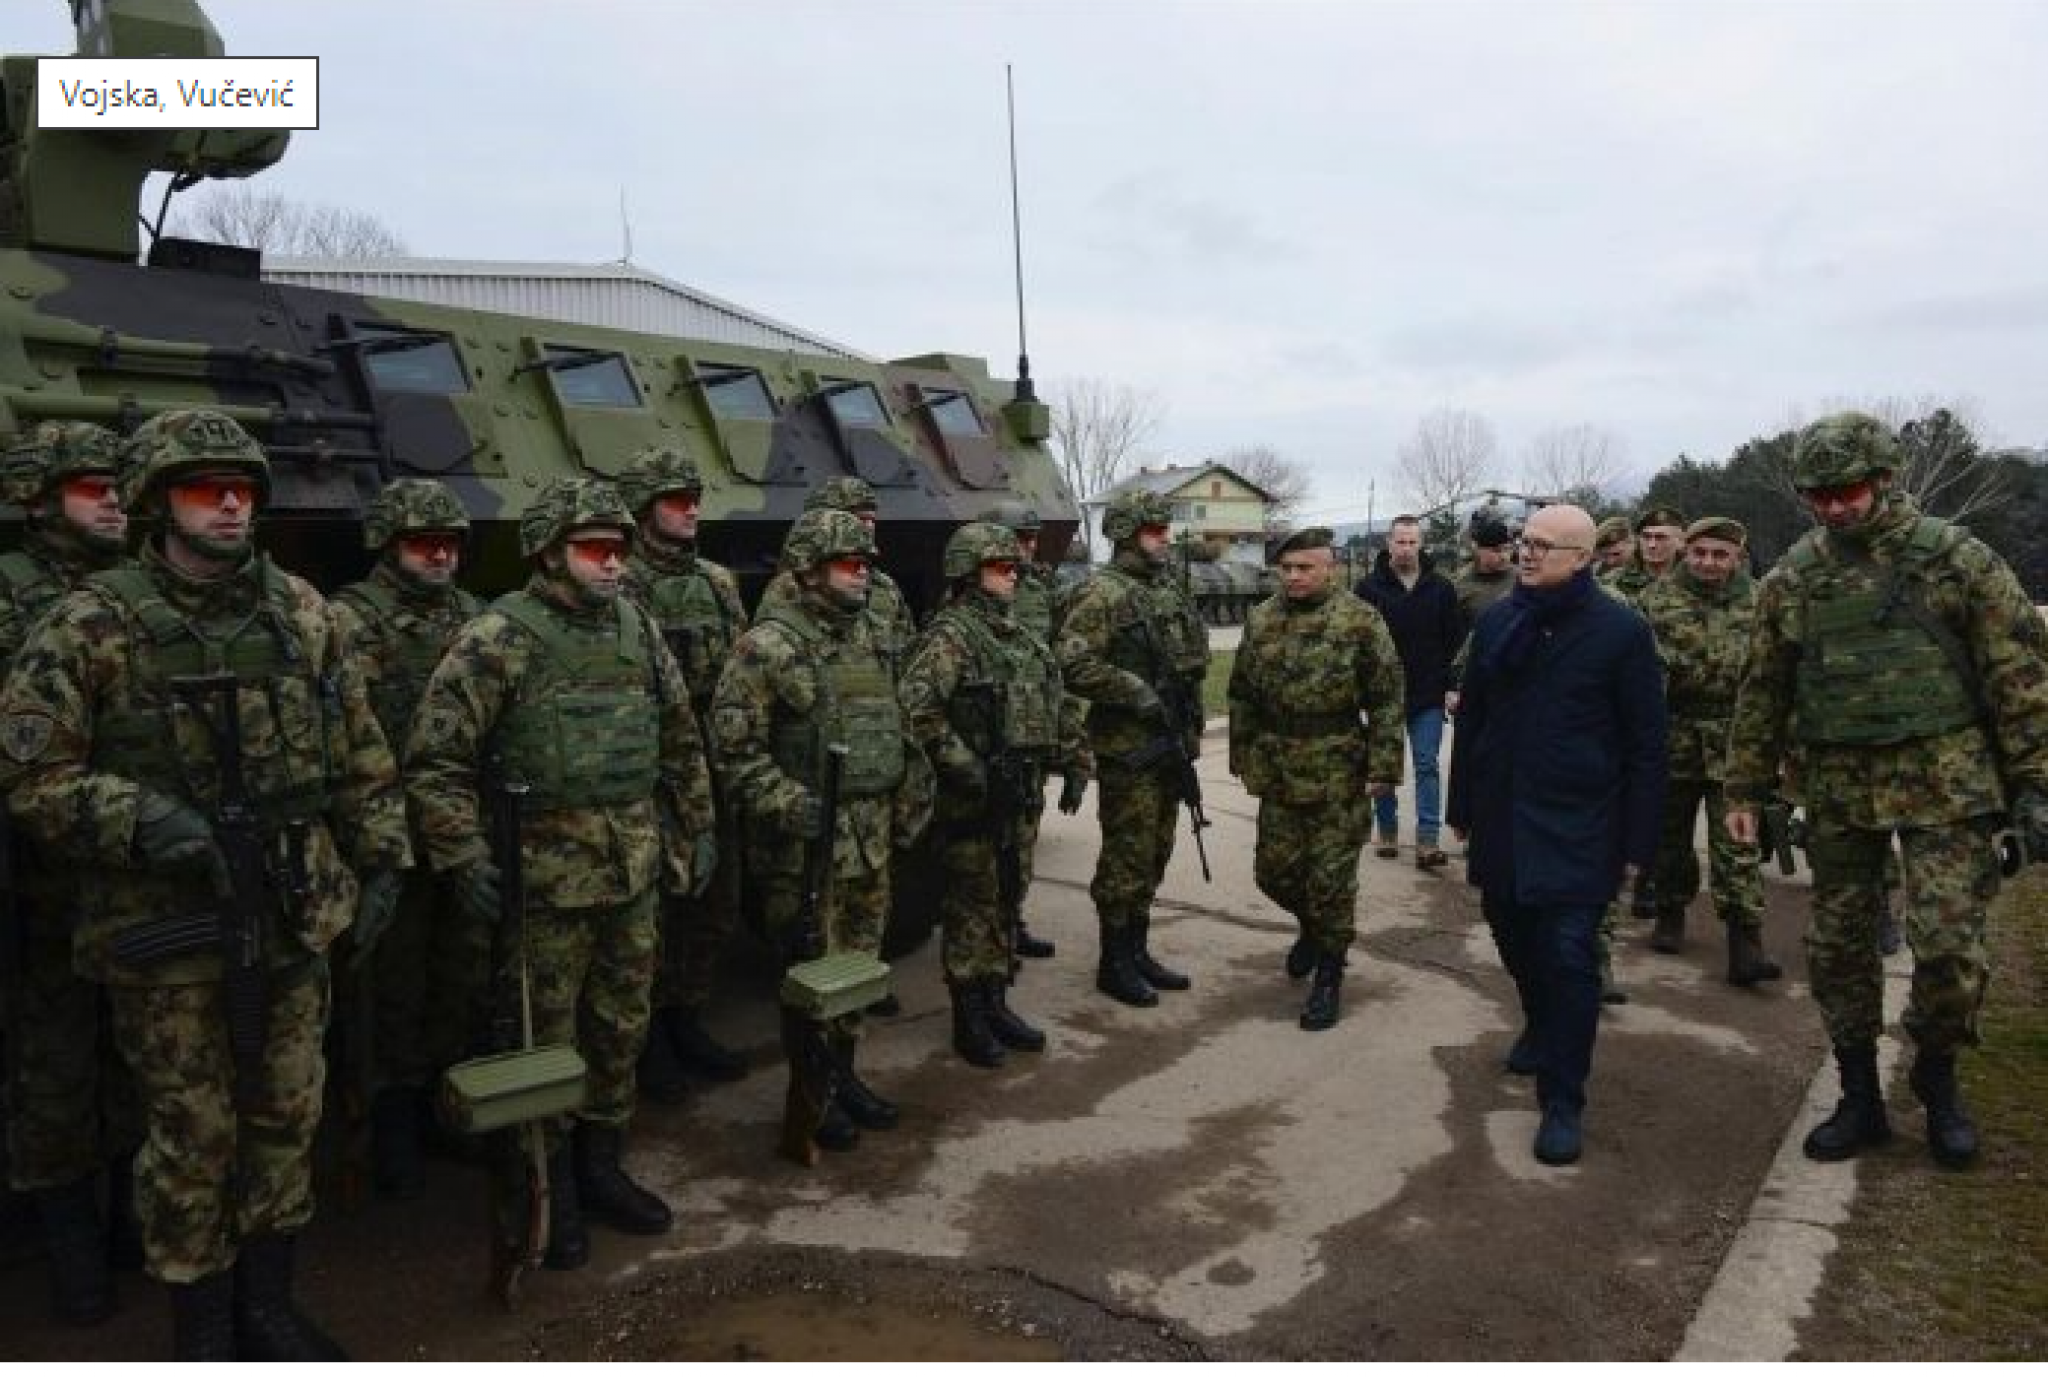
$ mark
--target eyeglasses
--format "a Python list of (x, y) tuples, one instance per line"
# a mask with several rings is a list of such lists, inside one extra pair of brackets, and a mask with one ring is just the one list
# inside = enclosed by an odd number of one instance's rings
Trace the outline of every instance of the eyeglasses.
[(113, 495), (117, 485), (114, 477), (102, 475), (77, 475), (65, 479), (62, 484), (62, 492), (65, 497), (89, 503), (103, 502)]
[(700, 494), (693, 492), (680, 492), (663, 495), (657, 499), (657, 505), (662, 509), (677, 515), (685, 515), (697, 512), (701, 504)]
[(625, 561), (630, 551), (630, 541), (622, 536), (587, 536), (570, 538), (566, 543), (568, 551), (574, 556), (589, 563), (596, 564)]
[(460, 553), (461, 538), (452, 532), (419, 532), (401, 535), (398, 539), (399, 547), (403, 553), (424, 561), (452, 560)]
[(1006, 577), (1015, 577), (1019, 570), (1019, 564), (1016, 560), (1003, 559), (983, 561), (981, 569)]
[(175, 499), (195, 505), (218, 507), (231, 497), (242, 507), (254, 504), (258, 490), (257, 482), (249, 477), (217, 475), (196, 477), (179, 481), (172, 485), (171, 492)]
[(1802, 498), (1811, 505), (1854, 504), (1859, 502), (1873, 491), (1873, 484), (1868, 478), (1850, 483), (1807, 487), (1800, 490)]
[(1571, 551), (1586, 550), (1586, 546), (1577, 544), (1557, 543), (1537, 538), (1523, 538), (1515, 542), (1516, 550), (1532, 554), (1539, 560), (1546, 558), (1555, 551)]
[(832, 571), (848, 577), (867, 573), (870, 565), (869, 557), (862, 555), (844, 555), (831, 558), (825, 562)]

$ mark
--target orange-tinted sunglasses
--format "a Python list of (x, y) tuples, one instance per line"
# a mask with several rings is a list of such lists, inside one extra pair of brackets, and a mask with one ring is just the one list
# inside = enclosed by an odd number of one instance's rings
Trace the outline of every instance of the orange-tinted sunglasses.
[(218, 507), (232, 496), (240, 506), (250, 506), (255, 502), (258, 492), (258, 485), (254, 479), (229, 474), (197, 477), (175, 482), (170, 490), (174, 499), (194, 505)]
[(1800, 490), (1803, 499), (1813, 504), (1856, 503), (1873, 491), (1873, 483), (1868, 478), (1850, 483), (1807, 487)]
[(845, 555), (829, 559), (827, 563), (833, 570), (847, 576), (866, 572), (871, 564), (867, 556), (860, 555)]
[(459, 555), (462, 543), (460, 535), (450, 532), (434, 532), (430, 531), (404, 534), (398, 537), (399, 546), (404, 553), (417, 559), (429, 561), (452, 560)]
[(678, 514), (687, 514), (697, 512), (701, 505), (701, 495), (693, 492), (678, 492), (663, 495), (656, 500), (658, 506)]
[(62, 484), (62, 493), (66, 497), (96, 504), (114, 495), (117, 485), (115, 478), (107, 475), (86, 474), (67, 477)]
[(631, 548), (629, 539), (615, 536), (573, 537), (566, 542), (567, 550), (576, 557), (591, 563), (602, 563), (610, 561), (624, 562), (627, 558)]
[(1016, 560), (1002, 559), (984, 561), (981, 566), (984, 570), (991, 571), (1002, 576), (1015, 576), (1019, 570), (1019, 564)]

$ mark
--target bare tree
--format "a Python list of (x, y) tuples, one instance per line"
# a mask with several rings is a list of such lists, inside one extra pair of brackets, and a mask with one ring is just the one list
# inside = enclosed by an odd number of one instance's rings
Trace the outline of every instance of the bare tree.
[(1088, 499), (1117, 482), (1126, 472), (1137, 451), (1160, 425), (1163, 416), (1160, 400), (1153, 394), (1102, 379), (1061, 380), (1048, 385), (1048, 400), (1052, 414), (1051, 439), (1069, 487), (1079, 499)]
[(1625, 455), (1621, 441), (1612, 432), (1587, 422), (1543, 430), (1528, 443), (1523, 456), (1523, 482), (1526, 492), (1539, 495), (1570, 496), (1573, 501), (1585, 495), (1603, 492), (1620, 478)]
[(1305, 466), (1284, 456), (1269, 445), (1255, 445), (1227, 452), (1214, 460), (1267, 493), (1268, 526), (1287, 523), (1298, 513), (1310, 495), (1311, 477)]
[(174, 203), (171, 219), (172, 231), (279, 254), (353, 259), (398, 257), (407, 254), (407, 246), (397, 233), (372, 214), (321, 204), (295, 202), (275, 193), (259, 192), (245, 184), (210, 186), (205, 192)]
[(1487, 478), (1498, 447), (1493, 428), (1482, 416), (1466, 410), (1444, 407), (1427, 414), (1418, 425), (1414, 434), (1398, 448), (1398, 458), (1416, 511), (1431, 510), (1477, 490)]

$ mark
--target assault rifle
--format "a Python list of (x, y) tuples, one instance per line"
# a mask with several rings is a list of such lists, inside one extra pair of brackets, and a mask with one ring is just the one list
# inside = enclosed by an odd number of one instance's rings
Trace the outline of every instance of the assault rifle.
[[(493, 780), (494, 805), (490, 812), (491, 849), (500, 872), (500, 913), (494, 936), (494, 969), (503, 972), (507, 948), (518, 967), (518, 1002), (516, 1006), (501, 991), (492, 1008), (491, 1038), (497, 1050), (505, 1052), (533, 1048), (530, 982), (524, 951), (526, 902), (523, 859), (522, 816), (528, 784), (499, 778)], [(522, 1140), (525, 1210), (524, 1228), (503, 1239), (493, 1262), (491, 1285), (494, 1293), (508, 1308), (516, 1300), (522, 1273), (539, 1265), (548, 1245), (551, 1207), (544, 1120), (534, 1117), (513, 1130)]]
[(1796, 870), (1795, 849), (1804, 850), (1807, 844), (1807, 829), (1805, 821), (1795, 813), (1791, 802), (1778, 796), (1766, 800), (1759, 810), (1758, 840), (1763, 851), (1774, 857), (1781, 875), (1792, 876)]
[(1033, 801), (1042, 799), (1035, 762), (1022, 752), (999, 747), (987, 760), (986, 823), (996, 850), (996, 879), (1009, 969), (1014, 977), (1018, 965), (1017, 946), (1022, 924), (1021, 911), (1024, 894), (1024, 862), (1017, 832)]
[(270, 873), (262, 829), (246, 776), (238, 676), (230, 671), (173, 677), (171, 691), (204, 725), (214, 746), (219, 778), (210, 827), (225, 868), (214, 879), (222, 909), (217, 920), (217, 938), (223, 965), (222, 986), (234, 1072), (236, 1105), (243, 1112), (253, 1112), (259, 1103), (268, 1030), (270, 928), (279, 898)]
[(824, 1020), (791, 984), (805, 968), (815, 966), (826, 953), (821, 915), (832, 876), (841, 779), (849, 747), (835, 741), (824, 748), (817, 789), (820, 803), (819, 830), (807, 846), (800, 901), (791, 942), (791, 968), (780, 999), (780, 1037), (791, 1068), (780, 1141), (782, 1155), (805, 1166), (815, 1165), (817, 1154), (815, 1138), (833, 1099), (839, 1070), (825, 1035)]
[(1133, 769), (1145, 769), (1164, 763), (1189, 814), (1191, 829), (1205, 883), (1212, 879), (1202, 833), (1210, 824), (1205, 815), (1200, 782), (1182, 739), (1184, 732), (1199, 736), (1204, 724), (1201, 712), (1188, 695), (1182, 677), (1163, 652), (1150, 619), (1140, 621), (1158, 689), (1161, 733), (1127, 757), (1125, 763)]

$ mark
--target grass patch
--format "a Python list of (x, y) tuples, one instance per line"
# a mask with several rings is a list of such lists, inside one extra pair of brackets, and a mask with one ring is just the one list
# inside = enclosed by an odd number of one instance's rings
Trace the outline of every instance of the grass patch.
[(1920, 1108), (1901, 1082), (1890, 1101), (1899, 1142), (1864, 1161), (1858, 1196), (1810, 1319), (1801, 1329), (1801, 1355), (1829, 1360), (1983, 1361), (2048, 1359), (2048, 1112), (2048, 891), (2048, 868), (2036, 866), (2009, 883), (1990, 913), (1993, 974), (1982, 1021), (1983, 1046), (1960, 1059), (1965, 1096), (1985, 1139), (1984, 1159), (1970, 1172), (1944, 1172), (1926, 1156)]
[(1227, 690), (1236, 650), (1212, 650), (1202, 691), (1202, 703), (1205, 717), (1212, 718), (1225, 715), (1228, 711)]

